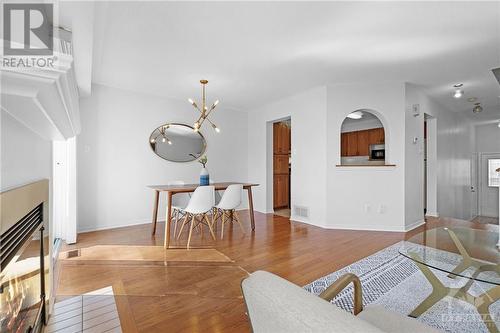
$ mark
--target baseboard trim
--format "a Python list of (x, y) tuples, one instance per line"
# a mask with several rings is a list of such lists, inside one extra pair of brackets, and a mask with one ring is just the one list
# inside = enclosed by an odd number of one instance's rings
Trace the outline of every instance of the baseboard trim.
[[(95, 227), (91, 227), (78, 229), (77, 234), (90, 232), (97, 231), (113, 229), (144, 224), (151, 224), (151, 219), (143, 220), (132, 222), (127, 223), (123, 224), (115, 225), (110, 225)], [(165, 219), (158, 219), (157, 222), (165, 222)]]
[(426, 212), (426, 214), (424, 215), (431, 217), (439, 218), (439, 213), (437, 212)]
[(355, 226), (347, 225), (334, 225), (330, 226), (326, 226), (323, 228), (328, 229), (349, 230), (365, 231), (369, 231), (390, 232), (406, 232), (405, 228), (391, 227), (393, 226), (380, 227), (376, 228), (370, 225), (353, 225)]
[[(107, 230), (111, 229), (120, 228), (131, 226), (134, 226), (144, 224), (151, 224), (151, 219), (141, 219), (143, 220), (139, 220), (127, 223), (116, 225), (108, 225), (96, 227), (90, 227), (84, 228), (86, 227), (77, 230), (77, 234), (90, 232), (97, 231)], [(238, 212), (247, 210), (248, 212), (248, 208), (240, 208), (236, 209)], [(165, 223), (165, 218), (160, 218), (156, 221), (159, 222)]]
[(405, 227), (405, 231), (407, 232), (412, 230), (426, 223), (425, 220), (418, 220), (420, 221), (416, 221), (411, 224), (410, 225)]

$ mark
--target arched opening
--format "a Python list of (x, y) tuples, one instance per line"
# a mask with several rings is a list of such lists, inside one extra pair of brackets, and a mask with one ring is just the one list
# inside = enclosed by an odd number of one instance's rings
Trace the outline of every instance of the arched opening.
[(386, 165), (385, 145), (386, 139), (386, 132), (383, 123), (376, 114), (371, 110), (361, 109), (349, 113), (344, 120), (341, 127), (341, 165)]

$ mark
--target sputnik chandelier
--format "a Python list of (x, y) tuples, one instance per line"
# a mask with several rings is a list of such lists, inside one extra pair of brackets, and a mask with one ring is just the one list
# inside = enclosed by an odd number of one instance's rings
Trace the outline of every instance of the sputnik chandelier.
[(218, 133), (220, 132), (220, 129), (208, 118), (210, 114), (215, 108), (219, 102), (219, 100), (215, 101), (209, 109), (206, 104), (206, 100), (205, 87), (209, 80), (200, 80), (202, 87), (202, 102), (201, 109), (193, 99), (189, 98), (188, 100), (191, 105), (200, 112), (200, 116), (193, 126), (195, 132), (199, 131), (199, 130), (206, 119), (210, 123), (214, 130)]

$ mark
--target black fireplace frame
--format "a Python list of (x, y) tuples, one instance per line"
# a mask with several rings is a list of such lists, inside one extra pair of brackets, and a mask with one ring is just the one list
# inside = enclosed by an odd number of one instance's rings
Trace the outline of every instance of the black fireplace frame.
[[(40, 297), (40, 304), (35, 321), (29, 325), (26, 333), (41, 332), (43, 326), (46, 325), (46, 305), (45, 282), (44, 237), (44, 203), (42, 202), (6, 231), (0, 235), (0, 271), (3, 271), (9, 264), (14, 257), (23, 247), (38, 231), (40, 239), (40, 287), (41, 292)], [(0, 284), (0, 293), (3, 293), (5, 286)]]

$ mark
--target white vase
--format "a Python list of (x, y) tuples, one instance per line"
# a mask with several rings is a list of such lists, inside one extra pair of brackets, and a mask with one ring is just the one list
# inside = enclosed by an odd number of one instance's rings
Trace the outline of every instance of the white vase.
[(205, 186), (210, 184), (209, 177), (209, 173), (206, 167), (203, 167), (200, 173), (200, 186)]

